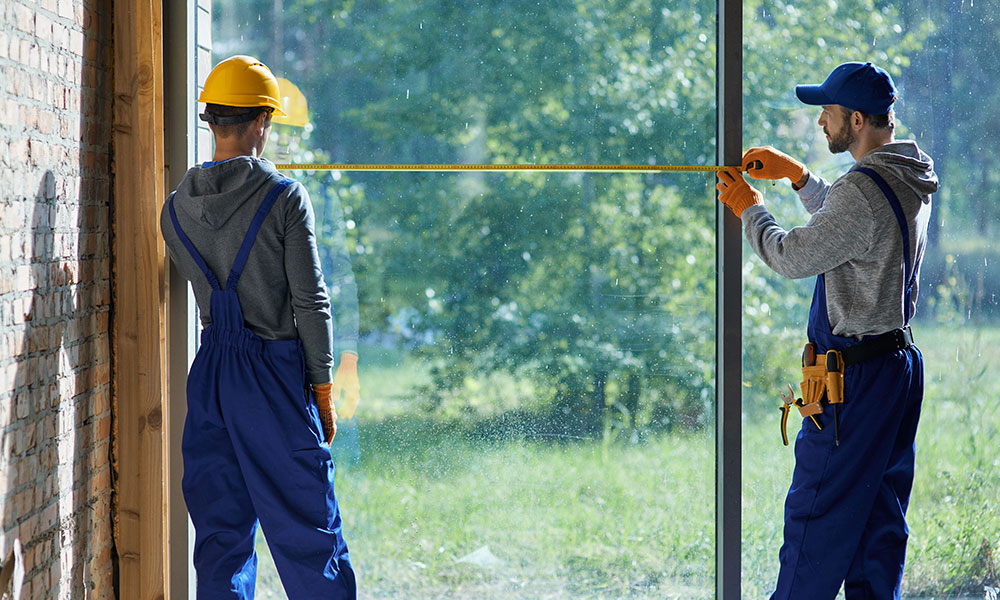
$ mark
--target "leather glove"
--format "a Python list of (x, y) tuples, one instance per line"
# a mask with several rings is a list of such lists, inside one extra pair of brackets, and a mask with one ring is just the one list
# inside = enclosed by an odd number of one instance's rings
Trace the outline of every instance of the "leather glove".
[(770, 146), (751, 148), (744, 153), (742, 160), (744, 170), (751, 178), (773, 180), (784, 178), (788, 178), (793, 184), (799, 182), (807, 172), (805, 165), (786, 154)]
[(735, 167), (729, 167), (724, 171), (717, 172), (717, 177), (721, 181), (715, 186), (720, 193), (719, 200), (729, 208), (737, 217), (741, 217), (743, 211), (751, 205), (763, 204), (762, 199), (762, 193), (749, 185)]
[[(332, 393), (334, 400), (338, 402), (340, 407), (340, 414), (346, 419), (352, 419), (360, 400), (360, 385), (357, 370), (358, 355), (351, 352), (343, 352), (341, 356), (341, 360), (334, 376)], [(343, 392), (343, 400), (340, 399)]]
[(332, 383), (325, 383), (311, 386), (318, 410), (323, 429), (323, 433), (326, 443), (331, 443), (336, 435), (337, 429), (337, 414), (332, 397)]

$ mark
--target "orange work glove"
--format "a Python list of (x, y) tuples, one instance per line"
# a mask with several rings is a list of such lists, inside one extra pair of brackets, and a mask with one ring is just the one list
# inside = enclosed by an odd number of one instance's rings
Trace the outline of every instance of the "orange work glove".
[(751, 148), (743, 155), (742, 162), (745, 171), (751, 178), (772, 180), (787, 178), (793, 183), (799, 182), (807, 172), (805, 165), (786, 154), (770, 146)]
[[(352, 419), (360, 400), (360, 385), (357, 370), (358, 355), (352, 352), (343, 352), (341, 356), (341, 361), (334, 376), (332, 394), (335, 401), (339, 403), (341, 416), (346, 419)], [(343, 401), (341, 402), (341, 393), (343, 393)]]
[(734, 212), (737, 217), (741, 217), (743, 211), (751, 205), (763, 204), (761, 192), (748, 185), (744, 178), (735, 167), (729, 167), (724, 171), (718, 172), (716, 177), (720, 180), (716, 187), (720, 193), (719, 200)]
[(311, 386), (318, 410), (323, 430), (325, 440), (328, 444), (332, 442), (337, 432), (337, 413), (332, 398), (332, 383), (325, 383)]

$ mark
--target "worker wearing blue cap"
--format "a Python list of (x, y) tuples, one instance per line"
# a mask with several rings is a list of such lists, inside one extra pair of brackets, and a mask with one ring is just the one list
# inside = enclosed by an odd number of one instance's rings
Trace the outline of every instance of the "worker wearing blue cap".
[[(784, 542), (779, 553), (780, 567), (773, 600), (835, 598), (842, 585), (847, 599), (899, 599), (908, 533), (905, 517), (914, 474), (914, 442), (923, 394), (924, 365), (908, 324), (916, 309), (919, 269), (925, 247), (932, 195), (939, 187), (932, 160), (912, 142), (894, 139), (896, 88), (887, 72), (870, 63), (851, 62), (838, 66), (821, 85), (797, 85), (796, 94), (802, 102), (823, 107), (819, 120), (832, 153), (850, 152), (857, 163), (831, 184), (813, 174), (802, 163), (769, 146), (749, 149), (743, 156), (744, 171), (754, 179), (788, 179), (811, 217), (806, 224), (785, 230), (764, 206), (761, 192), (751, 187), (736, 168), (719, 173), (720, 200), (739, 216), (752, 248), (768, 266), (787, 278), (817, 277), (809, 316), (807, 352), (803, 352), (803, 399), (794, 400), (805, 417), (795, 444), (795, 467), (785, 505)], [(817, 368), (823, 379), (813, 386), (810, 380)]]

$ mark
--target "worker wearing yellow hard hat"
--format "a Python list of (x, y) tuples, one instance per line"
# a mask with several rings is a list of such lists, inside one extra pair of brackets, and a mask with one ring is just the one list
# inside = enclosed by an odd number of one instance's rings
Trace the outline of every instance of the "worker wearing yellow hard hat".
[(336, 432), (336, 414), (332, 398), (332, 310), (317, 252), (313, 210), (305, 186), (281, 175), (262, 155), (274, 118), (288, 118), (278, 80), (259, 59), (237, 55), (219, 63), (208, 77), (198, 101), (206, 103), (201, 119), (209, 123), (215, 139), (214, 159), (189, 169), (161, 212), (161, 231), (179, 272), (192, 283), (205, 329), (187, 381), (187, 413), (182, 446), (184, 463), (183, 492), (196, 534), (194, 554), (198, 597), (252, 599), (256, 577), (254, 533), (260, 523), (289, 598), (356, 598), (356, 584), (334, 492), (334, 467), (328, 446)]
[(209, 75), (198, 101), (206, 103), (235, 107), (268, 107), (274, 110), (277, 116), (283, 116), (278, 80), (264, 64), (252, 57), (239, 55), (220, 62)]

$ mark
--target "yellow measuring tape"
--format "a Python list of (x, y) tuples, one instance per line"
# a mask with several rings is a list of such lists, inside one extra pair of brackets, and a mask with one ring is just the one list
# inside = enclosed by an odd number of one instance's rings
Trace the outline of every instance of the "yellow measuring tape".
[[(283, 170), (326, 170), (349, 171), (423, 171), (427, 172), (442, 171), (495, 171), (499, 172), (520, 171), (598, 172), (720, 172), (730, 167), (723, 166), (679, 165), (641, 165), (555, 164), (387, 164), (318, 164), (290, 163), (288, 164), (276, 164), (277, 168)], [(736, 169), (742, 170), (741, 166)]]

